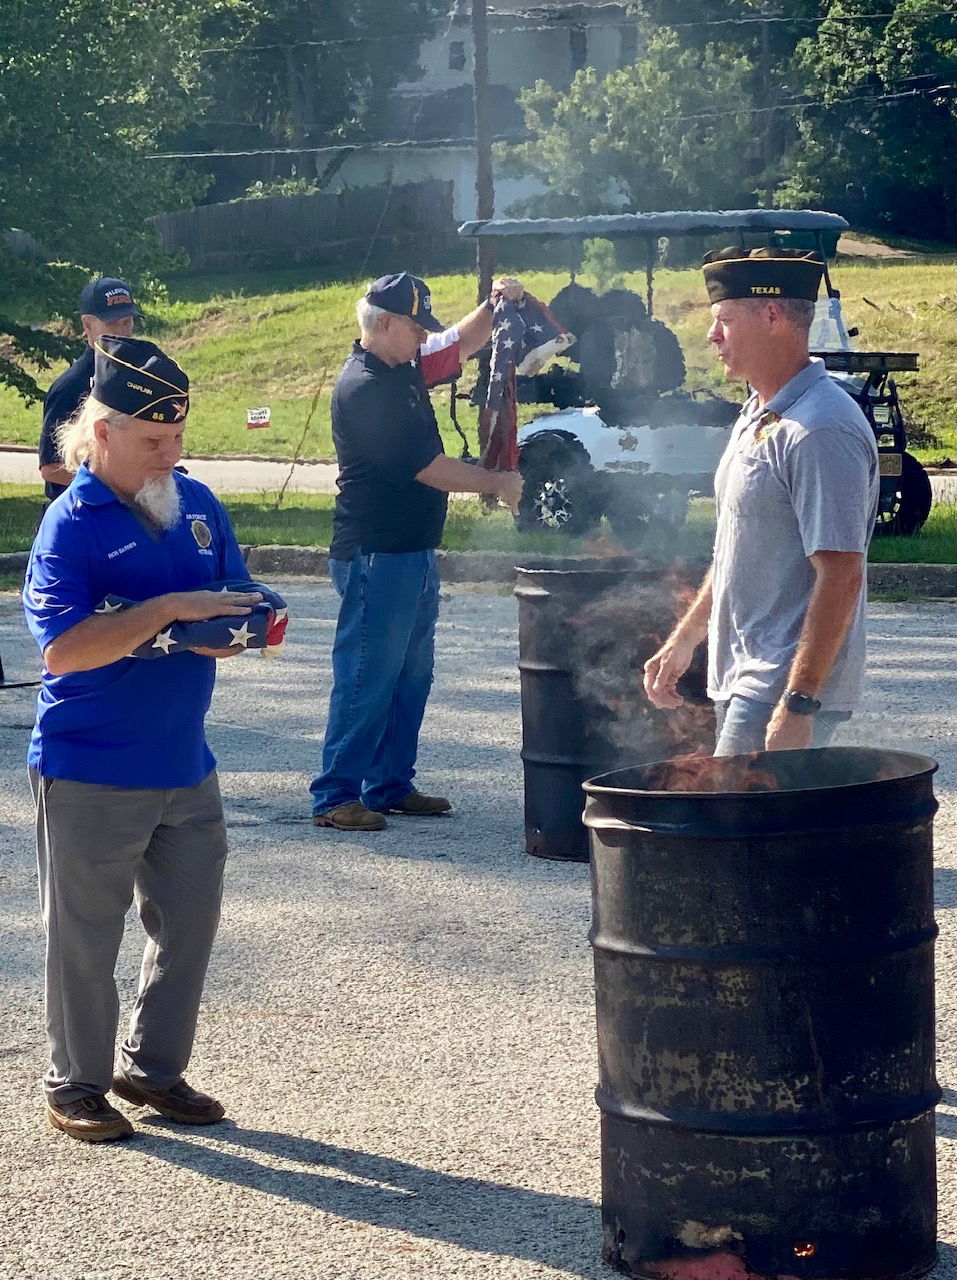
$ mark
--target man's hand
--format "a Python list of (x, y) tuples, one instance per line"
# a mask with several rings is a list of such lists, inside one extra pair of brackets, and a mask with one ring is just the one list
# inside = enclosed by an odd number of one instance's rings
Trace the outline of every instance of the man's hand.
[(217, 592), (206, 590), (172, 593), (167, 598), (174, 613), (174, 621), (202, 621), (221, 616), (241, 616), (250, 614), (252, 605), (261, 602), (264, 597), (259, 593), (233, 592)]
[(799, 715), (789, 711), (783, 703), (779, 702), (775, 707), (766, 729), (765, 750), (791, 750), (808, 748), (813, 743), (814, 717), (809, 715)]
[(525, 293), (524, 285), (517, 279), (510, 277), (501, 277), (492, 282), (490, 297), (493, 303), (497, 303), (500, 297), (504, 297), (508, 301), (516, 302), (521, 300)]
[(504, 472), (498, 473), (500, 480), (496, 495), (508, 507), (516, 517), (519, 513), (519, 503), (522, 495), (524, 484), (523, 477), (517, 472)]
[(644, 665), (643, 687), (646, 695), (655, 707), (662, 709), (674, 709), (683, 704), (684, 699), (677, 692), (677, 682), (690, 666), (696, 645), (693, 641), (675, 632)]

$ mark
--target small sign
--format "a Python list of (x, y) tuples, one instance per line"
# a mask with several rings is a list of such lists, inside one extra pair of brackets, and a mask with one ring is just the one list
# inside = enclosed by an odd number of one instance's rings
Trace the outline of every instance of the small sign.
[(258, 408), (247, 408), (247, 429), (255, 429), (268, 427), (270, 424), (270, 406)]

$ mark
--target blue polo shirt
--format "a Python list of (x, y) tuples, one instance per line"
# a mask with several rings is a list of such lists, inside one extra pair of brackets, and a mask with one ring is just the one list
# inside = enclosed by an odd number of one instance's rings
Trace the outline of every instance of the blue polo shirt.
[[(204, 484), (174, 472), (181, 501), (181, 516), (174, 528), (155, 535), (108, 487), (84, 466), (66, 492), (56, 499), (45, 514), (32, 549), (22, 595), (27, 623), (42, 652), (51, 641), (93, 614), (108, 594), (140, 602), (169, 592), (195, 589), (220, 579), (249, 577), (225, 509)], [(54, 676), (44, 670), (35, 723), (27, 762), (46, 777), (127, 787), (168, 788), (199, 784), (216, 764), (205, 740), (204, 721), (213, 690), (216, 660), (186, 651), (153, 662), (129, 657), (93, 670)]]

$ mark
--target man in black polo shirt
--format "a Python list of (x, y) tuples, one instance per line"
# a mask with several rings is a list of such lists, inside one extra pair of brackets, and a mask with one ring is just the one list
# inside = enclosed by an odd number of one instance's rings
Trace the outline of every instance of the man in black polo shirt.
[(39, 471), (45, 483), (46, 498), (51, 501), (63, 492), (73, 479), (73, 473), (64, 468), (58, 450), (56, 432), (60, 425), (70, 419), (89, 394), (94, 372), (94, 345), (100, 336), (131, 337), (134, 329), (134, 318), (140, 314), (134, 302), (129, 284), (117, 278), (103, 277), (87, 285), (80, 294), (79, 306), (84, 336), (88, 345), (83, 354), (52, 383), (45, 397), (39, 448)]
[(420, 794), (413, 786), (418, 735), (431, 685), (439, 584), (434, 551), (442, 537), (449, 492), (491, 493), (516, 511), (523, 483), (517, 472), (492, 472), (446, 456), (427, 388), (455, 373), (465, 359), (489, 341), (494, 300), (500, 294), (517, 300), (524, 292), (517, 280), (496, 280), (491, 299), (448, 330), (432, 316), (428, 289), (422, 280), (403, 272), (376, 280), (356, 306), (361, 334), (337, 381), (332, 400), (333, 436), (340, 467), (329, 571), (341, 602), (333, 653), (333, 681), (321, 771), (310, 786), (314, 825), (369, 832), (386, 826), (383, 814), (438, 815), (452, 808), (447, 798)]

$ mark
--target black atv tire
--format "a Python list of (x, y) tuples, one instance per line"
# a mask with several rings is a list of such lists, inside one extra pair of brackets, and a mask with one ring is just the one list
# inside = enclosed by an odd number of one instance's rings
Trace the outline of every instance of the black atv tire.
[(604, 514), (615, 534), (629, 543), (636, 541), (648, 530), (650, 513), (647, 504), (646, 487), (641, 476), (627, 473), (609, 473), (607, 477)]
[(894, 503), (888, 511), (879, 511), (875, 525), (874, 536), (908, 536), (918, 532), (927, 520), (933, 503), (932, 482), (921, 464), (911, 455), (905, 452), (902, 456), (902, 470)]
[(576, 438), (566, 433), (548, 432), (523, 444), (520, 450), (519, 469), (525, 481), (516, 522), (519, 530), (561, 533), (570, 536), (580, 536), (600, 523), (602, 511), (602, 478), (593, 469), (586, 449)]

